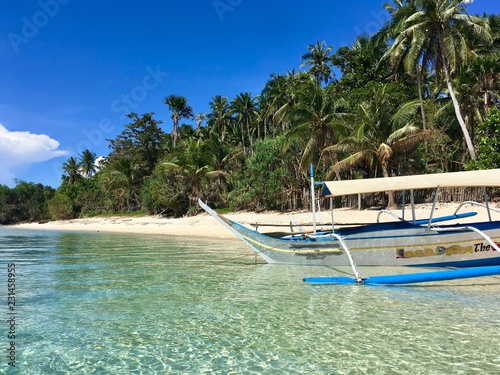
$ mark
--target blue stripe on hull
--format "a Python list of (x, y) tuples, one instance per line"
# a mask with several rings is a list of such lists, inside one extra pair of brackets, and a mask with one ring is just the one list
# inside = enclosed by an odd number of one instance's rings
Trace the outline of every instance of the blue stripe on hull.
[(496, 257), (486, 258), (481, 259), (471, 260), (464, 260), (462, 261), (448, 262), (430, 263), (418, 265), (410, 265), (407, 267), (441, 267), (464, 268), (480, 267), (493, 266), (500, 266), (500, 256)]

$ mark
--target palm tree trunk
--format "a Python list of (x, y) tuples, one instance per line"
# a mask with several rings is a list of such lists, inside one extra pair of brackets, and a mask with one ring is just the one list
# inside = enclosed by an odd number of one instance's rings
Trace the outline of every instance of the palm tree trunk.
[(489, 94), (487, 88), (484, 92), (484, 97), (483, 95), (484, 101), (485, 114), (488, 115), (490, 111), (489, 98)]
[(421, 71), (419, 66), (418, 65), (416, 69), (416, 73), (418, 88), (418, 93), (420, 104), (420, 111), (421, 113), (423, 130), (426, 130), (426, 117), (425, 113), (423, 96), (422, 89)]
[(173, 144), (173, 148), (176, 148), (176, 146), (178, 138), (178, 119), (174, 117), (173, 124), (172, 136)]
[[(462, 130), (467, 146), (470, 156), (472, 160), (476, 160), (477, 156), (470, 136), (463, 118), (460, 112), (459, 104), (452, 87), (451, 83), (449, 79), (449, 75), (447, 72), (447, 77), (446, 81), (447, 85), (454, 107), (456, 116)], [(445, 69), (446, 73), (447, 71), (446, 67)]]
[(253, 147), (253, 139), (252, 135), (251, 128), (249, 121), (247, 119), (246, 124), (246, 128), (249, 140), (250, 146), (251, 147)]
[(242, 147), (244, 151), (246, 154), (245, 139), (245, 131), (243, 122), (242, 120), (240, 125), (241, 133)]
[[(395, 204), (394, 193), (393, 191), (389, 191), (388, 193), (387, 191), (388, 199), (388, 206), (389, 208), (394, 206)], [(385, 178), (389, 178), (389, 174), (387, 169), (387, 165), (383, 163), (382, 164), (382, 171), (383, 175)]]
[(456, 116), (459, 123), (464, 136), (469, 153), (472, 160), (476, 160), (477, 156), (473, 144), (462, 115), (461, 114), (459, 104), (453, 89), (451, 82), (450, 74), (448, 64), (445, 53), (444, 54), (442, 35), (439, 35), (438, 37), (440, 48), (441, 55), (443, 63), (443, 68), (445, 75), (446, 84), (451, 98), (452, 100)]

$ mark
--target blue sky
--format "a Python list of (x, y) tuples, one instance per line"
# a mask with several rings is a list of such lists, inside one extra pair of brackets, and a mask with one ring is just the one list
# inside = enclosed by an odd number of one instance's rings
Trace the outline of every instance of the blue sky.
[[(218, 94), (232, 98), (243, 91), (258, 95), (271, 74), (297, 70), (308, 45), (323, 40), (335, 49), (352, 44), (358, 34), (376, 32), (388, 17), (382, 6), (385, 1), (371, 0), (331, 1), (321, 0), (302, 1), (224, 0), (118, 1), (34, 0), (18, 2), (1, 2), (2, 21), (0, 25), (0, 184), (15, 186), (14, 178), (55, 187), (59, 186), (62, 173), (61, 166), (71, 156), (76, 156), (87, 148), (99, 155), (108, 155), (108, 139), (116, 137), (128, 122), (123, 114), (154, 112), (166, 132), (171, 132), (170, 114), (162, 99), (171, 94), (184, 95), (197, 114), (207, 112), (212, 97)], [(470, 13), (500, 13), (500, 3), (496, 0), (475, 0), (470, 6)]]

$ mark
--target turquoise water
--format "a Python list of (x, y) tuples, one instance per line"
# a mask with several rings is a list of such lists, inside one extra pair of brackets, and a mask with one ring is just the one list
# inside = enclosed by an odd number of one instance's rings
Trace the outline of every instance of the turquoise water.
[[(338, 275), (345, 270), (254, 264), (254, 255), (239, 242), (132, 235), (30, 231), (0, 227), (0, 348), (0, 373), (41, 374), (390, 374), (500, 374), (500, 278), (489, 277), (421, 286), (375, 287), (357, 285), (313, 286), (301, 282), (304, 276)], [(8, 365), (10, 311), (7, 301), (9, 264), (15, 264), (15, 369)], [(361, 268), (362, 275), (394, 271)]]

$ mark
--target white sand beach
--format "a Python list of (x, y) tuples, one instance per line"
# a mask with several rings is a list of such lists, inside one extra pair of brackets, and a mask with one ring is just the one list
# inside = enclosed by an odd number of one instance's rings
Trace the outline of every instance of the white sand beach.
[[(113, 217), (99, 217), (58, 221), (51, 221), (42, 224), (36, 223), (29, 223), (17, 225), (14, 227), (27, 229), (102, 232), (134, 233), (173, 236), (223, 238), (231, 239), (235, 236), (208, 214), (203, 213), (196, 216), (179, 218), (165, 218), (158, 216), (146, 216), (134, 218), (117, 216)], [(308, 210), (290, 213), (268, 212), (263, 213), (241, 212), (226, 214), (225, 216), (246, 225), (259, 224), (258, 230), (262, 232), (289, 230), (288, 226), (292, 220), (301, 223), (312, 223), (312, 214)], [(377, 222), (377, 220), (384, 222), (397, 220), (393, 217), (376, 210), (334, 209), (334, 221), (339, 224)], [(466, 223), (488, 220), (488, 216), (485, 208), (466, 205), (461, 208), (459, 212), (478, 212), (475, 216), (460, 219), (453, 222)], [(453, 214), (458, 206), (457, 204), (449, 203), (437, 205), (434, 217)], [(330, 228), (331, 216), (329, 211), (323, 211), (316, 214), (317, 227), (326, 229)], [(416, 215), (417, 219), (427, 218), (433, 204), (423, 204), (416, 207)], [(492, 220), (500, 220), (500, 212), (492, 212)], [(405, 219), (411, 218), (411, 212), (408, 206), (405, 211)], [(491, 207), (500, 208), (500, 203), (491, 203)], [(394, 213), (401, 216), (401, 210), (393, 210)], [(262, 224), (273, 224), (278, 226), (268, 226)], [(304, 226), (306, 230), (313, 228)]]

